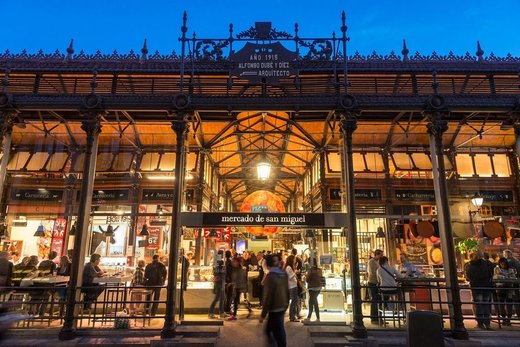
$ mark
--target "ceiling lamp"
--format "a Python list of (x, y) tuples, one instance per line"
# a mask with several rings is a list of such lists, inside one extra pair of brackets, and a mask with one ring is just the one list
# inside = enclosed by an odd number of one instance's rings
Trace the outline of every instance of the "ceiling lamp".
[(156, 209), (156, 213), (160, 215), (162, 215), (164, 213), (163, 209), (159, 204)]
[(69, 235), (73, 235), (72, 236), (76, 234), (77, 226), (76, 227), (76, 222), (74, 222), (74, 223), (71, 227), (69, 231)]
[(385, 238), (386, 236), (384, 231), (382, 227), (381, 226), (377, 228), (376, 238)]
[(35, 233), (34, 234), (35, 237), (41, 237), (45, 236), (45, 229), (42, 223), (41, 222), (37, 229)]
[(472, 197), (471, 202), (478, 210), (482, 205), (484, 201), (484, 198), (478, 193), (474, 193), (476, 194)]
[(110, 223), (107, 227), (106, 232), (100, 225), (99, 229), (103, 232), (105, 237), (113, 237), (115, 233), (115, 232), (119, 227), (118, 225), (115, 229)]
[(259, 180), (268, 180), (270, 176), (271, 166), (270, 162), (269, 162), (265, 156), (257, 163), (257, 175)]
[(149, 236), (149, 234), (147, 224), (143, 224), (141, 231), (139, 235), (142, 236)]

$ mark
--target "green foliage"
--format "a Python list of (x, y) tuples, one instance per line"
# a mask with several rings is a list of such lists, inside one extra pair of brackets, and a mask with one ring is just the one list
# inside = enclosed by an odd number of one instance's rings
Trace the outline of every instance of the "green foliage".
[(469, 238), (464, 240), (459, 241), (456, 247), (462, 254), (469, 253), (471, 253), (477, 251), (479, 246), (479, 241), (473, 238)]

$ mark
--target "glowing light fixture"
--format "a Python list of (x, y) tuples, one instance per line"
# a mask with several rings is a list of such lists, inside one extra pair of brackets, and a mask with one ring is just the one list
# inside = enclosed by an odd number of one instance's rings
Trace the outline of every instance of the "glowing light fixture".
[(175, 176), (167, 175), (149, 175), (146, 177), (150, 180), (175, 180)]
[(266, 180), (270, 178), (271, 165), (270, 163), (264, 155), (257, 164), (257, 173), (258, 179), (262, 180)]
[(471, 202), (477, 209), (481, 207), (484, 201), (484, 198), (478, 193), (474, 193), (476, 194), (472, 197)]

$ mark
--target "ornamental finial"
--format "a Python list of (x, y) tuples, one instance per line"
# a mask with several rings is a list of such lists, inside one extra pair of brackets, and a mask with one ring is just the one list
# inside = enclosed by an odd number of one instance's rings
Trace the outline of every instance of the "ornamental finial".
[(409, 51), (406, 44), (406, 40), (404, 38), (403, 40), (403, 47), (401, 52), (403, 56), (403, 61), (408, 61), (409, 59), (408, 55)]
[(68, 48), (66, 50), (67, 53), (66, 60), (71, 60), (74, 53), (74, 49), (73, 45), (74, 43), (74, 39), (71, 39)]
[(147, 40), (145, 37), (144, 41), (143, 46), (141, 50), (142, 55), (141, 56), (141, 61), (145, 61), (147, 59), (147, 55), (149, 51), (148, 52), (147, 44)]
[(484, 51), (482, 49), (479, 41), (477, 41), (477, 49), (476, 53), (477, 59), (479, 62), (484, 60), (483, 59)]

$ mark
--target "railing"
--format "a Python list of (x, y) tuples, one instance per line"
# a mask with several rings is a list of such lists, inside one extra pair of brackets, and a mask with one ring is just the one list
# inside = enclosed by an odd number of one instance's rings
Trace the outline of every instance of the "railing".
[[(123, 284), (117, 285), (104, 284), (99, 286), (81, 287), (77, 289), (80, 300), (76, 301), (74, 316), (77, 328), (83, 329), (90, 328), (152, 328), (151, 319), (158, 318), (162, 323), (154, 328), (161, 328), (164, 317), (166, 301), (160, 299), (161, 292), (165, 296), (165, 286), (130, 287)], [(44, 328), (49, 327), (58, 328), (62, 326), (67, 306), (67, 286), (48, 285), (40, 286), (14, 287), (0, 287), (0, 305), (4, 305), (8, 311), (15, 311), (26, 319), (22, 319), (12, 328)]]
[[(409, 278), (398, 281), (398, 287), (385, 287), (368, 285), (362, 285), (363, 317), (367, 323), (369, 318), (372, 324), (367, 328), (391, 328), (404, 329), (406, 325), (407, 313), (416, 310), (426, 310), (436, 312), (442, 316), (445, 329), (449, 329), (451, 317), (449, 307), (451, 303), (449, 293), (450, 288), (445, 285), (445, 280), (440, 278)], [(520, 327), (520, 289), (518, 285), (519, 281), (514, 279), (497, 281), (492, 286), (480, 287), (460, 286), (461, 307), (464, 323), (467, 328), (479, 327), (483, 329), (492, 324), (491, 328)], [(375, 295), (374, 301), (370, 295)]]

